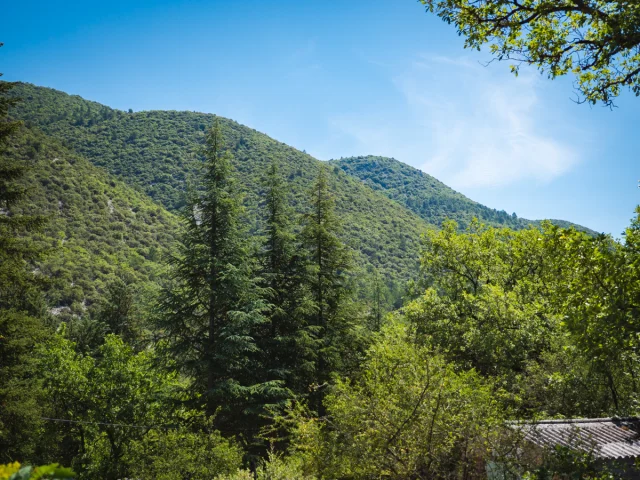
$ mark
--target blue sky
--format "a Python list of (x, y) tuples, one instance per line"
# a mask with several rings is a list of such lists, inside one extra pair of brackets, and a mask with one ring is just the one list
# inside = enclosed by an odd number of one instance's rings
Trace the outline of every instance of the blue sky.
[(38, 2), (27, 0), (5, 4), (0, 22), (0, 69), (8, 80), (22, 80), (76, 94), (116, 108), (137, 110), (170, 109), (210, 112), (229, 117), (322, 159), (371, 154), (391, 156), (433, 175), (478, 202), (528, 218), (563, 218), (619, 237), (640, 201), (638, 162), (640, 99), (625, 92), (614, 110), (575, 104), (571, 78), (550, 81), (530, 70), (514, 78), (505, 62), (482, 66), (490, 58), (484, 53), (465, 50), (453, 27), (428, 14), (415, 0), (185, 1)]

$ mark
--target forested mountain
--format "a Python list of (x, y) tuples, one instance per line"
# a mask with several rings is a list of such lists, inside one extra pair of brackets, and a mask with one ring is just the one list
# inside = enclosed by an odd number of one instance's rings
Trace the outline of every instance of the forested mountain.
[(178, 229), (177, 218), (139, 192), (128, 186), (63, 146), (57, 141), (33, 129), (23, 127), (12, 137), (7, 153), (10, 159), (20, 161), (30, 167), (22, 183), (29, 195), (29, 203), (15, 206), (14, 213), (38, 213), (44, 215), (46, 222), (43, 231), (31, 235), (36, 246), (44, 252), (44, 258), (35, 266), (34, 275), (47, 279), (48, 303), (54, 313), (72, 312), (79, 314), (97, 301), (99, 292), (104, 292), (105, 286), (117, 276), (127, 276), (133, 282), (143, 285), (154, 284), (159, 272), (161, 259), (171, 246)]
[[(385, 194), (390, 198), (405, 206), (429, 223), (440, 227), (445, 220), (455, 220), (462, 229), (466, 228), (475, 217), (486, 225), (521, 229), (540, 224), (540, 220), (530, 220), (518, 217), (515, 213), (509, 214), (503, 210), (491, 209), (468, 198), (444, 184), (432, 176), (393, 158), (374, 156), (362, 156), (332, 160), (331, 163), (338, 166), (348, 174), (358, 178), (366, 185)], [(564, 228), (574, 226), (579, 230), (594, 234), (593, 230), (562, 220), (549, 220), (553, 223)]]
[[(158, 111), (127, 113), (54, 90), (26, 84), (18, 84), (11, 93), (23, 100), (12, 111), (13, 116), (59, 140), (66, 146), (130, 185), (134, 186), (170, 211), (175, 211), (183, 205), (185, 184), (201, 159), (201, 151), (206, 131), (213, 123), (215, 115), (192, 112)], [(419, 236), (428, 227), (427, 223), (403, 206), (372, 190), (336, 167), (331, 170), (330, 187), (336, 198), (337, 208), (343, 227), (343, 238), (356, 252), (358, 259), (356, 263), (366, 269), (373, 265), (389, 280), (406, 280), (416, 271)], [(219, 118), (226, 145), (234, 155), (234, 165), (245, 194), (245, 202), (254, 221), (254, 232), (259, 229), (256, 212), (264, 186), (266, 171), (273, 161), (278, 163), (280, 172), (286, 180), (291, 202), (300, 214), (307, 208), (304, 197), (322, 165), (321, 161), (234, 121)]]

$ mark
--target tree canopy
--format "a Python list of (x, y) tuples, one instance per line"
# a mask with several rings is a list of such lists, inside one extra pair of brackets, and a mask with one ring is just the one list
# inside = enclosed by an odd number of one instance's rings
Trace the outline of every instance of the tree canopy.
[(478, 49), (487, 44), (495, 59), (512, 61), (511, 70), (517, 74), (522, 64), (532, 65), (552, 78), (572, 73), (576, 78), (575, 88), (579, 93), (579, 102), (597, 103), (612, 106), (615, 99), (624, 88), (629, 88), (636, 96), (640, 95), (640, 5), (637, 1), (616, 0), (419, 0), (431, 12), (435, 13), (446, 22), (455, 24), (459, 34), (465, 37), (465, 47)]

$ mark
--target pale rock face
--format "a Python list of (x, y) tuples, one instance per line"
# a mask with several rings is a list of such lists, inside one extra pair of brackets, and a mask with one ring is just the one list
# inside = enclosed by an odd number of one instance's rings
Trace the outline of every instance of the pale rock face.
[(202, 221), (202, 213), (200, 209), (196, 206), (194, 206), (193, 209), (193, 216), (197, 226), (201, 225)]
[(69, 307), (55, 307), (49, 309), (49, 313), (52, 315), (57, 316), (65, 312), (70, 311)]

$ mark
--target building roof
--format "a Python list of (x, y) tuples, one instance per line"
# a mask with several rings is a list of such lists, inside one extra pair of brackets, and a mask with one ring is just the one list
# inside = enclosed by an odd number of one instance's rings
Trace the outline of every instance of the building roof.
[(525, 439), (543, 448), (562, 446), (581, 451), (590, 452), (597, 458), (606, 459), (622, 459), (640, 457), (640, 418), (599, 418), (592, 419), (549, 420), (527, 423), (511, 424), (525, 434)]

